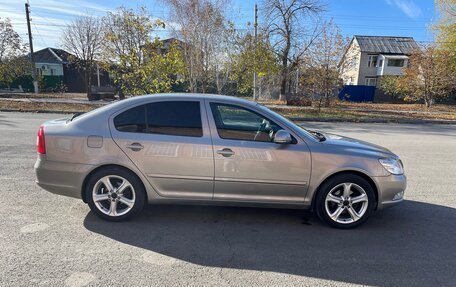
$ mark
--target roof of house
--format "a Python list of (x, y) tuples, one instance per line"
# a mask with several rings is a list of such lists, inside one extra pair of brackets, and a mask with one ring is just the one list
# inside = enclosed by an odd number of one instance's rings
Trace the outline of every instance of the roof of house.
[(38, 51), (34, 52), (34, 61), (37, 63), (58, 63), (62, 64), (70, 62), (71, 58), (75, 56), (71, 54), (70, 53), (65, 51), (65, 50), (53, 48), (48, 47)]
[(411, 54), (414, 49), (418, 49), (418, 45), (412, 37), (406, 37), (384, 36), (367, 36), (355, 35), (354, 37), (357, 41), (359, 45), (362, 52), (380, 53), (389, 54)]

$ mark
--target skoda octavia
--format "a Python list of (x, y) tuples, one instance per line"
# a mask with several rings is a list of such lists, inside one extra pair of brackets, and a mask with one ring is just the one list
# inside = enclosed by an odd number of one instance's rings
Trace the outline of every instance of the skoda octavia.
[(114, 103), (87, 113), (44, 123), (38, 130), (37, 143), (38, 158), (35, 165), (37, 184), (46, 190), (57, 194), (83, 199), (97, 216), (107, 220), (120, 221), (137, 216), (146, 204), (175, 203), (191, 204), (240, 205), (311, 209), (326, 223), (336, 228), (351, 228), (362, 224), (373, 212), (401, 202), (407, 184), (400, 158), (385, 148), (350, 138), (307, 130), (259, 104), (238, 98), (215, 95), (181, 94), (161, 94), (136, 97)]

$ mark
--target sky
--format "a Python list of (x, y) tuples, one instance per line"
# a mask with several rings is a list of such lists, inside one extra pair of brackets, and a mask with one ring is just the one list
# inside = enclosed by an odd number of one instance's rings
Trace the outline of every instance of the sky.
[[(332, 19), (341, 29), (343, 35), (350, 37), (357, 35), (404, 36), (414, 37), (416, 41), (433, 42), (432, 24), (438, 21), (438, 14), (433, 0), (324, 0), (325, 10), (320, 17), (324, 19)], [(146, 6), (151, 13), (152, 17), (163, 19), (167, 18), (168, 11), (161, 0), (138, 1), (130, 0), (75, 0), (71, 1), (59, 0), (29, 0), (31, 8), (33, 42), (35, 51), (47, 47), (61, 47), (60, 37), (62, 28), (78, 15), (88, 14), (96, 16), (102, 16), (108, 11), (114, 11), (116, 7), (123, 6), (135, 8), (142, 5)], [(0, 0), (0, 18), (10, 18), (14, 28), (20, 35), (24, 42), (28, 40), (25, 13), (24, 0)], [(231, 0), (225, 9), (230, 20), (234, 22), (237, 28), (246, 28), (248, 22), (253, 22), (254, 14), (254, 4), (258, 3), (261, 17), (261, 0)], [(157, 31), (156, 34), (162, 38), (170, 37), (169, 31)]]

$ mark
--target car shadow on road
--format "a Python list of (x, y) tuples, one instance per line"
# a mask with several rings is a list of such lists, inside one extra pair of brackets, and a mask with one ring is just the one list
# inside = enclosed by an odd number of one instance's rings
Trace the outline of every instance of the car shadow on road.
[(442, 206), (406, 200), (401, 206), (375, 213), (366, 224), (356, 229), (348, 230), (339, 230), (330, 228), (322, 224), (312, 215), (299, 210), (266, 209), (254, 208), (165, 205), (161, 206), (149, 206), (140, 217), (130, 222), (112, 223), (101, 220), (90, 212), (84, 220), (84, 226), (91, 231), (118, 241), (188, 262), (204, 266), (276, 272), (366, 285), (385, 286), (437, 286), (452, 285), (456, 279), (454, 268), (456, 261), (456, 209)]

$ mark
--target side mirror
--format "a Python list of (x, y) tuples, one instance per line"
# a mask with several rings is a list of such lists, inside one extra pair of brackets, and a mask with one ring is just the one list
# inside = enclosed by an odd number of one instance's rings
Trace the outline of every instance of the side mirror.
[(274, 138), (274, 143), (281, 144), (288, 144), (292, 143), (292, 138), (289, 132), (285, 130), (278, 130), (275, 135)]

